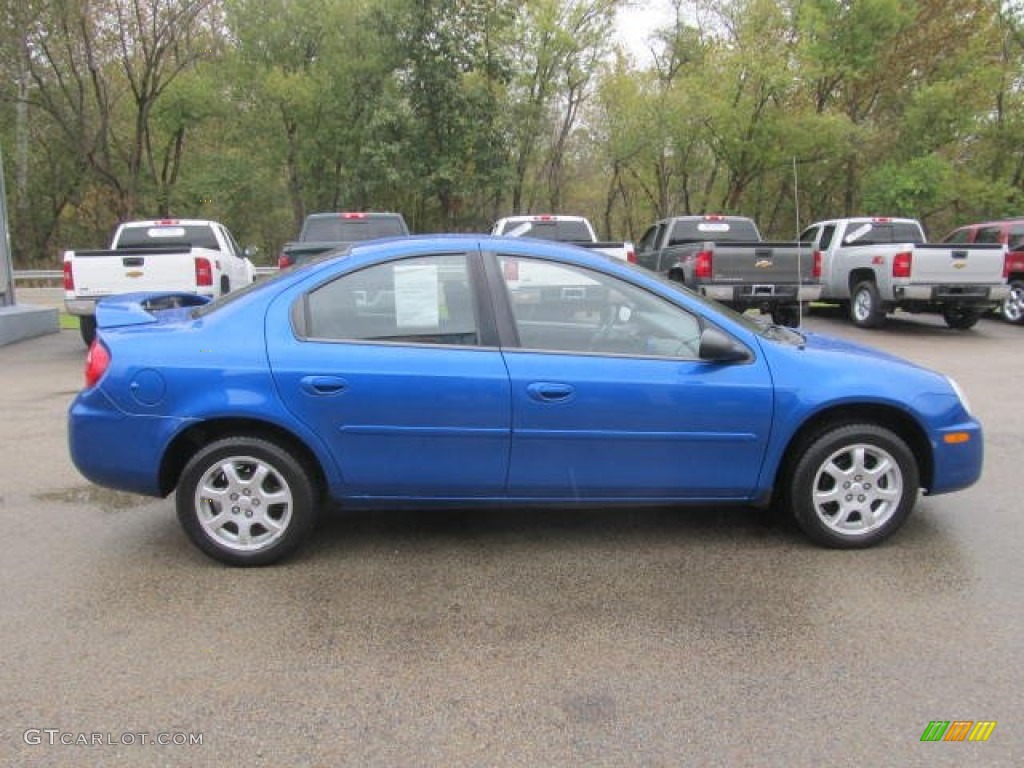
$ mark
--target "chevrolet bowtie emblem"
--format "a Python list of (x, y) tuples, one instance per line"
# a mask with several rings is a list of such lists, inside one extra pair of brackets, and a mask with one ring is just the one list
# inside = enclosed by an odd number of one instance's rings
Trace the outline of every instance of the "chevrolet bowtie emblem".
[(772, 267), (773, 263), (771, 259), (758, 259), (754, 264), (755, 268), (763, 269)]
[(962, 269), (966, 267), (966, 263), (960, 262), (954, 262), (954, 264), (953, 265), (955, 269)]
[(137, 270), (125, 272), (125, 276), (129, 278), (136, 278), (144, 276), (144, 272)]

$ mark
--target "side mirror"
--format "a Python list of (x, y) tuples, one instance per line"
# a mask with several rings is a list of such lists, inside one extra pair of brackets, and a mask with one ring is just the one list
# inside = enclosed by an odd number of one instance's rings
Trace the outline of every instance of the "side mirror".
[(717, 362), (733, 362), (746, 361), (751, 357), (749, 351), (730, 336), (715, 327), (707, 327), (701, 333), (698, 353), (701, 360)]

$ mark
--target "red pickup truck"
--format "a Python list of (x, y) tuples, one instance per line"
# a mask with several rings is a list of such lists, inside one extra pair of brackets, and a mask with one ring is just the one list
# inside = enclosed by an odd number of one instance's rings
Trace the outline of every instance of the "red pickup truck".
[(998, 311), (1002, 318), (1008, 322), (1016, 324), (1024, 324), (1024, 219), (1007, 219), (966, 225), (954, 230), (942, 240), (947, 243), (970, 244), (1001, 244), (1007, 246), (1004, 274), (1010, 287), (1009, 295), (1000, 305)]

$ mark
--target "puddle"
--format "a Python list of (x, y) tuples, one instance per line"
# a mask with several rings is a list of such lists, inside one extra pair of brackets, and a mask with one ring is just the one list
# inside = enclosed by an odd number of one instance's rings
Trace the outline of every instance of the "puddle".
[(82, 504), (99, 507), (105, 511), (112, 512), (121, 511), (141, 506), (152, 500), (148, 497), (116, 491), (96, 486), (83, 486), (75, 488), (41, 493), (33, 497), (41, 501), (54, 501), (72, 504)]

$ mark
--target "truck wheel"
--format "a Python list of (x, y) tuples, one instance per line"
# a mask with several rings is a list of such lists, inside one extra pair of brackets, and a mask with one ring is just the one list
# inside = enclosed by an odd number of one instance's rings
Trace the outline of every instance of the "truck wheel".
[(1024, 281), (1015, 280), (1010, 283), (1010, 294), (1002, 303), (999, 308), (1000, 316), (1007, 322), (1015, 324), (1019, 324), (1024, 323)]
[(971, 328), (977, 323), (980, 318), (981, 312), (977, 309), (954, 306), (943, 308), (943, 316), (946, 323), (951, 329), (960, 330), (966, 330)]
[(851, 295), (850, 308), (850, 319), (857, 326), (863, 328), (877, 328), (883, 324), (885, 317), (885, 312), (878, 291), (877, 287), (873, 281), (867, 280), (856, 285)]
[(798, 327), (800, 323), (800, 310), (798, 306), (793, 305), (774, 307), (771, 311), (772, 322), (777, 325), (791, 327)]
[(316, 498), (313, 481), (307, 469), (286, 450), (277, 444), (260, 438), (239, 436), (218, 440), (201, 449), (189, 462), (182, 473), (176, 493), (176, 504), (179, 521), (192, 542), (208, 556), (226, 564), (240, 566), (259, 566), (273, 563), (295, 550), (310, 533), (316, 518)]
[(919, 485), (918, 468), (912, 453), (904, 441), (892, 431), (874, 424), (848, 424), (835, 427), (820, 436), (798, 457), (788, 494), (791, 510), (798, 524), (811, 539), (824, 546), (849, 549), (871, 546), (887, 538), (904, 523), (916, 501)]
[(79, 327), (81, 337), (86, 346), (90, 346), (95, 339), (96, 331), (96, 320), (94, 315), (83, 315), (79, 317)]

